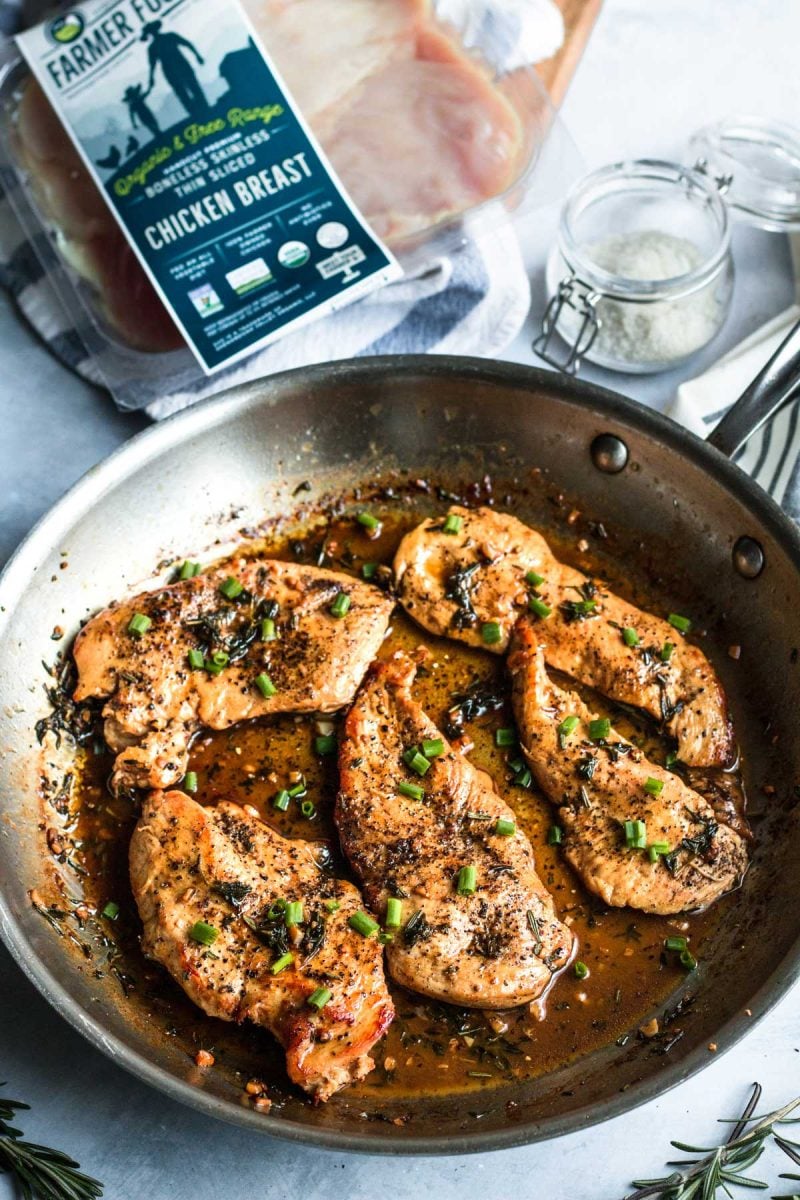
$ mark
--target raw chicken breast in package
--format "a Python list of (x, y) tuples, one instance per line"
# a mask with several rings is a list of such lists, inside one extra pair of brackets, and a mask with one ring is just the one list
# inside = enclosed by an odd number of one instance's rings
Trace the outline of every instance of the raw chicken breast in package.
[[(531, 63), (517, 59), (500, 70), (490, 58), (485, 3), (472, 6), (464, 0), (242, 0), (255, 40), (265, 49), (312, 137), (358, 214), (395, 267), (380, 282), (420, 269), (502, 221), (520, 221), (553, 199), (563, 186), (560, 148), (569, 144)], [(191, 88), (201, 89), (212, 68), (223, 77), (236, 55), (229, 54), (218, 64), (176, 33), (165, 36), (159, 19), (142, 20), (141, 36), (150, 56), (150, 86), (134, 84), (122, 90), (126, 121), (106, 122), (108, 147), (90, 164), (66, 130), (39, 80), (13, 45), (6, 50), (0, 81), (0, 136), (6, 169), (14, 173), (11, 201), (63, 303), (81, 314), (77, 327), (112, 391), (122, 403), (204, 371), (189, 351), (180, 320), (175, 321), (117, 219), (97, 176), (101, 170), (142, 182), (135, 169), (151, 169), (162, 126), (149, 98), (159, 66), (180, 103), (177, 118), (205, 130), (192, 108)], [(278, 274), (303, 266), (302, 239), (285, 243), (270, 262), (270, 240), (251, 219), (245, 267), (229, 274), (242, 312), (263, 299)], [(212, 288), (194, 288), (195, 303), (224, 330), (223, 301)], [(54, 29), (58, 41), (75, 37), (68, 13)], [(332, 250), (341, 224), (326, 222)], [(206, 88), (204, 120), (216, 116)], [(232, 160), (225, 168), (242, 196)], [(130, 0), (147, 17), (146, 0)], [(123, 176), (125, 154), (135, 170)]]

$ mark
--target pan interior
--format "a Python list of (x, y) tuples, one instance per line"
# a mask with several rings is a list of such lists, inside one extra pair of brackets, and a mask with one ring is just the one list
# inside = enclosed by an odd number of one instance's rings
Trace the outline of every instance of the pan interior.
[[(790, 619), (800, 600), (796, 555), (773, 518), (757, 519), (754, 498), (736, 489), (734, 470), (710, 471), (711, 456), (677, 434), (652, 437), (654, 419), (593, 389), (558, 383), (541, 372), (434, 361), (318, 368), (278, 378), (195, 410), (139, 438), (69, 496), (39, 529), (10, 566), (2, 586), (2, 642), (7, 669), (0, 680), (0, 706), (6, 716), (0, 765), (4, 836), (0, 840), (4, 936), (37, 983), (94, 1041), (171, 1093), (234, 1121), (326, 1144), (372, 1149), (455, 1151), (550, 1136), (629, 1107), (701, 1066), (713, 1041), (723, 1050), (788, 986), (797, 968), (794, 886), (800, 864), (797, 796), (800, 760), (791, 720), (798, 703), (798, 666)], [(331, 495), (346, 494), (379, 478), (403, 495), (424, 479), (452, 486), (491, 479), (495, 502), (557, 537), (597, 537), (603, 527), (602, 551), (677, 611), (690, 611), (707, 631), (707, 645), (727, 689), (744, 752), (756, 841), (749, 877), (728, 905), (711, 954), (673, 999), (691, 998), (671, 1020), (678, 1038), (652, 1043), (635, 1035), (536, 1080), (473, 1094), (419, 1099), (407, 1121), (408, 1105), (376, 1098), (369, 1113), (343, 1094), (321, 1109), (291, 1100), (274, 1119), (241, 1107), (241, 1083), (214, 1071), (201, 1076), (182, 1047), (154, 1035), (145, 1006), (124, 992), (112, 971), (98, 981), (94, 970), (108, 950), (98, 944), (87, 961), (33, 909), (30, 889), (46, 896), (50, 883), (39, 815), (41, 780), (61, 779), (69, 764), (69, 748), (56, 751), (48, 739), (44, 763), (33, 728), (48, 709), (42, 667), (74, 633), (80, 619), (153, 578), (159, 566), (187, 556), (217, 558), (237, 539)], [(628, 468), (612, 477), (594, 469), (588, 447), (601, 432), (619, 433), (630, 447)], [(768, 564), (758, 580), (745, 581), (731, 568), (731, 546), (742, 533), (760, 537)], [(727, 652), (740, 645), (738, 661)]]

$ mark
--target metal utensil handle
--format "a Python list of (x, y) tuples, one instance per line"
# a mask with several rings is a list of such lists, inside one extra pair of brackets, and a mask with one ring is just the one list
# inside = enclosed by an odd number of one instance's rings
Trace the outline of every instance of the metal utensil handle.
[(800, 387), (800, 321), (798, 321), (764, 367), (706, 440), (729, 458), (787, 402)]

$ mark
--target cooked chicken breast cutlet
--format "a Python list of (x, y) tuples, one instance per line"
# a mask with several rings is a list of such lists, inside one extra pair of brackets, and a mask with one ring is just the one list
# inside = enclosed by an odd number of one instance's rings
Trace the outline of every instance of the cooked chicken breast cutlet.
[[(362, 882), (369, 905), (383, 917), (399, 899), (403, 916), (386, 953), (391, 977), (412, 990), (455, 1004), (491, 1009), (520, 1005), (541, 995), (555, 973), (569, 962), (574, 938), (556, 916), (552, 899), (537, 875), (532, 847), (488, 778), (450, 746), (410, 694), (417, 667), (407, 656), (374, 665), (348, 714), (340, 747), (340, 786), (335, 815), (343, 847)], [(417, 753), (417, 769), (429, 762), (422, 775), (406, 764)]]
[(199, 728), (223, 729), (250, 718), (285, 712), (334, 712), (349, 703), (385, 635), (394, 602), (372, 586), (332, 571), (272, 560), (242, 561), (234, 567), (199, 575), (113, 605), (90, 620), (77, 637), (73, 652), (79, 675), (74, 699), (107, 698), (103, 710), (105, 738), (117, 756), (112, 776), (113, 790), (168, 787), (179, 781), (185, 773), (190, 739)]
[[(192, 1001), (209, 1015), (235, 1023), (248, 1020), (268, 1028), (285, 1048), (289, 1077), (318, 1100), (325, 1100), (342, 1087), (365, 1076), (375, 1065), (368, 1052), (390, 1025), (395, 1012), (384, 980), (382, 946), (349, 927), (348, 920), (364, 906), (356, 887), (319, 870), (313, 843), (285, 838), (235, 804), (224, 802), (206, 809), (182, 792), (150, 793), (130, 843), (130, 872), (134, 894), (144, 926), (143, 951), (168, 970)], [(302, 905), (300, 913), (289, 914), (289, 902)]]
[(558, 821), (564, 829), (564, 854), (586, 886), (607, 904), (618, 907), (630, 906), (652, 914), (673, 914), (707, 906), (736, 885), (746, 871), (748, 856), (744, 838), (720, 820), (706, 799), (686, 785), (679, 776), (655, 764), (591, 713), (576, 694), (559, 689), (550, 679), (545, 668), (546, 645), (540, 644), (540, 624), (523, 617), (514, 629), (508, 663), (513, 683), (513, 702), (523, 750), (539, 786), (558, 808)]
[(610, 592), (603, 584), (557, 561), (544, 538), (514, 517), (485, 507), (472, 510), (454, 505), (446, 517), (424, 521), (401, 541), (394, 563), (399, 599), (410, 615), (431, 632), (504, 654), (515, 622), (533, 599), (542, 615), (537, 618), (537, 632), (548, 664), (616, 700), (638, 707), (657, 719), (677, 741), (680, 760), (691, 766), (725, 765), (733, 755), (732, 733), (723, 688), (705, 655), (668, 622), (641, 610)]

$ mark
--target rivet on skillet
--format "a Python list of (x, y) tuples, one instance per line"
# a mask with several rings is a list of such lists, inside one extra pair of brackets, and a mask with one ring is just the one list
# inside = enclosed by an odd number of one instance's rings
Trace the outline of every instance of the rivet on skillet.
[(622, 471), (627, 465), (629, 454), (627, 445), (618, 436), (606, 433), (596, 436), (591, 445), (591, 455), (593, 463), (598, 470), (608, 474), (616, 474)]
[(747, 579), (755, 579), (762, 573), (765, 563), (765, 558), (763, 549), (759, 542), (753, 538), (745, 535), (740, 537), (733, 546), (732, 557), (734, 567), (741, 576)]

